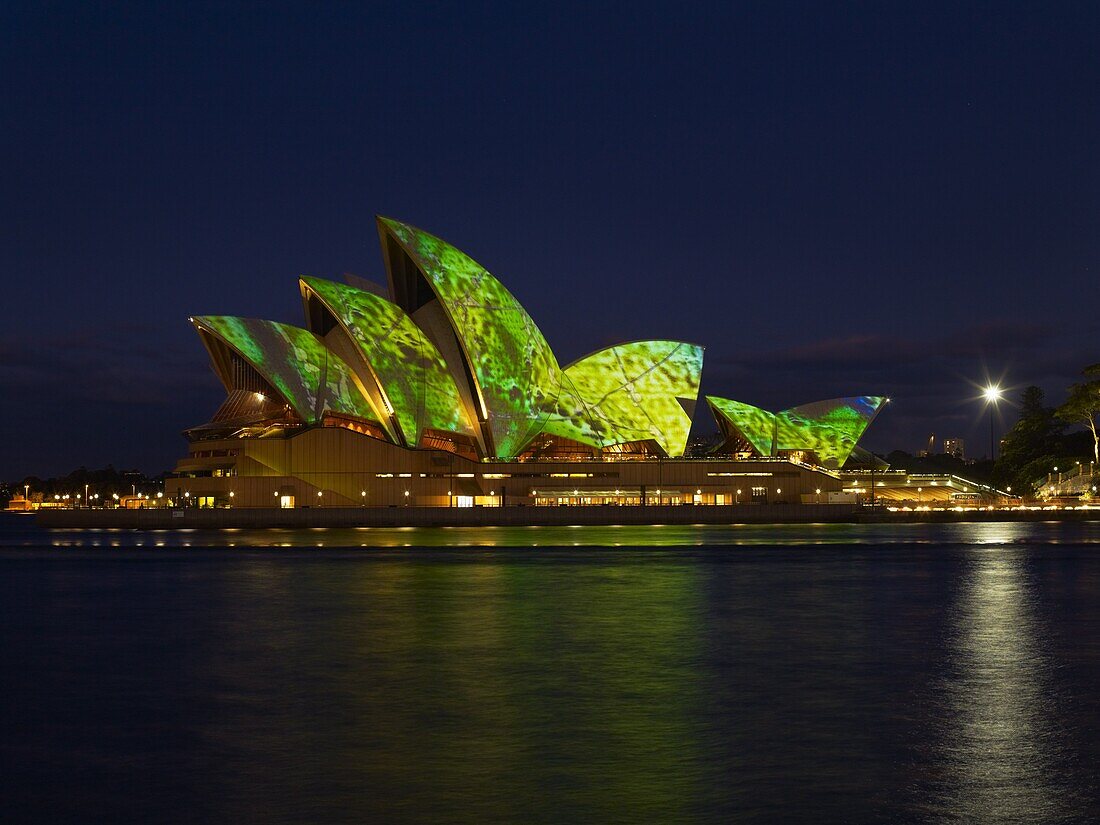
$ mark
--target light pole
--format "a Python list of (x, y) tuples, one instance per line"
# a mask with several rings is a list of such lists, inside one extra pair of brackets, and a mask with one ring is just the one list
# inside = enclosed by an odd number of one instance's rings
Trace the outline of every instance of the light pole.
[(993, 462), (995, 457), (994, 414), (994, 408), (1003, 395), (1002, 389), (996, 385), (988, 385), (983, 392), (983, 396), (989, 408), (990, 440), (990, 461)]

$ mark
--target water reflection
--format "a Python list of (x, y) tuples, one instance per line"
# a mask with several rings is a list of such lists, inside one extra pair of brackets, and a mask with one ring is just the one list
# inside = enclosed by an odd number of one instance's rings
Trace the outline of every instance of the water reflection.
[(1068, 821), (1076, 808), (1067, 757), (1062, 748), (1067, 737), (1054, 720), (1060, 718), (1056, 696), (1052, 688), (1052, 663), (1045, 651), (1048, 645), (1047, 633), (1037, 615), (1037, 592), (1021, 553), (1007, 550), (975, 550), (972, 565), (960, 584), (958, 604), (953, 613), (951, 671), (946, 686), (941, 749), (943, 780), (934, 803), (942, 817), (969, 822), (1041, 822)]
[[(1098, 528), (1088, 525), (978, 525), (592, 528), (398, 531), (55, 532), (8, 540), (0, 573), (0, 757), (14, 768), (0, 773), (5, 821), (261, 821), (265, 822), (708, 821), (719, 822), (1100, 821), (1100, 806), (1083, 767), (1100, 763), (1100, 636)], [(381, 540), (417, 546), (361, 551), (359, 544)], [(492, 539), (501, 547), (451, 547)], [(54, 551), (47, 540), (72, 542)]]
[[(696, 639), (700, 612), (699, 571), (688, 567), (649, 577), (599, 566), (571, 570), (567, 578), (533, 565), (308, 565), (295, 569), (277, 562), (260, 562), (226, 580), (226, 605), (213, 611), (218, 616), (232, 603), (235, 622), (217, 629), (222, 642), (202, 669), (219, 699), (197, 732), (222, 757), (219, 782), (205, 794), (223, 821), (276, 819), (291, 810), (311, 821), (337, 821), (351, 809), (359, 821), (382, 821), (405, 809), (420, 821), (641, 821), (653, 816), (683, 822), (699, 792), (693, 749), (699, 736), (691, 711), (701, 703)], [(305, 775), (328, 786), (329, 795), (294, 779)], [(241, 788), (265, 788), (263, 796), (242, 795)], [(325, 610), (317, 610), (317, 593), (327, 594)]]
[(1024, 523), (734, 525), (613, 525), (589, 526), (417, 528), (344, 528), (121, 531), (117, 530), (37, 529), (25, 519), (14, 525), (0, 524), (0, 547), (26, 547), (49, 546), (60, 548), (116, 547), (227, 547), (258, 548), (283, 547), (326, 549), (470, 547), (648, 547), (866, 545), (933, 544), (943, 545), (1069, 543), (1100, 543), (1100, 522)]

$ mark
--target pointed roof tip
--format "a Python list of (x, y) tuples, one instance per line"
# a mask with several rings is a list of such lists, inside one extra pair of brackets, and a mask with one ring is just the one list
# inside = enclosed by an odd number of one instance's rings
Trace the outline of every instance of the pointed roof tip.
[(390, 225), (413, 226), (406, 222), (388, 215), (377, 213), (375, 217), (376, 224), (381, 225)]

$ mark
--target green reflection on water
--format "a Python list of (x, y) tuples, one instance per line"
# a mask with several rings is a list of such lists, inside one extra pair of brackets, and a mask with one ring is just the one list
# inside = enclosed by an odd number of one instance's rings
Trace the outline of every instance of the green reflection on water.
[[(233, 778), (216, 792), (227, 815), (256, 818), (287, 811), (300, 795), (325, 805), (318, 787), (271, 787), (267, 798), (240, 800), (237, 788), (263, 786), (265, 776), (325, 776), (337, 788), (360, 787), (354, 810), (369, 816), (414, 811), (422, 821), (603, 821), (686, 820), (701, 794), (697, 718), (705, 674), (700, 662), (701, 570), (688, 564), (634, 572), (607, 565), (586, 565), (559, 576), (542, 565), (443, 565), (419, 563), (289, 565), (260, 561), (227, 578), (222, 595), (238, 616), (206, 669), (218, 679), (220, 702), (201, 735), (232, 755)], [(293, 688), (257, 695), (250, 688), (258, 683)], [(291, 673), (314, 674), (316, 683), (296, 685)], [(321, 809), (309, 813), (324, 820), (339, 812)], [(309, 760), (308, 771), (295, 771), (295, 760)], [(248, 755), (271, 755), (259, 766)]]

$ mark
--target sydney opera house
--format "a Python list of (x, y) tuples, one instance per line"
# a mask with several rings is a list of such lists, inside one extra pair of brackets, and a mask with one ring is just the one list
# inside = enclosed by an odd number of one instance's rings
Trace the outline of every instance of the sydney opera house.
[(833, 399), (773, 413), (727, 398), (706, 397), (721, 434), (706, 450), (685, 454), (700, 387), (704, 349), (696, 344), (662, 339), (616, 344), (562, 366), (530, 315), (501, 282), (459, 249), (422, 230), (385, 217), (377, 220), (388, 287), (352, 278), (346, 284), (306, 276), (299, 281), (306, 326), (240, 317), (198, 316), (190, 318), (228, 395), (208, 422), (185, 431), (190, 450), (165, 483), (165, 494), (176, 502), (201, 507), (604, 505), (795, 503), (822, 502), (842, 488), (838, 475), (885, 399), (872, 396)]

